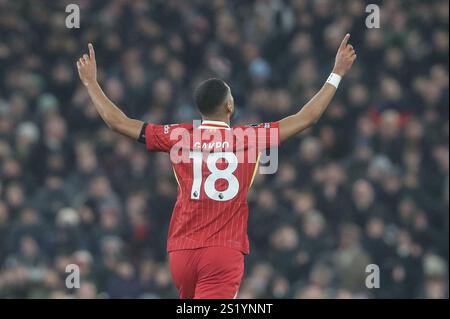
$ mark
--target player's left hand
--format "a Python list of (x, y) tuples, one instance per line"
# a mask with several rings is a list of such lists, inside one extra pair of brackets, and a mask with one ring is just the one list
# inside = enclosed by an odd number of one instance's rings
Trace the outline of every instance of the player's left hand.
[(352, 45), (347, 43), (350, 37), (350, 35), (348, 32), (341, 43), (336, 55), (335, 64), (333, 72), (341, 76), (344, 76), (352, 66), (357, 56), (355, 51)]
[(97, 81), (97, 70), (95, 56), (95, 52), (92, 44), (88, 43), (89, 55), (85, 54), (77, 61), (77, 67), (80, 79), (86, 87)]

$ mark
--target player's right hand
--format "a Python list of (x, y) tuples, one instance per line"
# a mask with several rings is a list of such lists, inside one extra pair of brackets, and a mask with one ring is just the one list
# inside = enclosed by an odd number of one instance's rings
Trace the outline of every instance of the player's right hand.
[(85, 86), (88, 86), (93, 83), (97, 82), (97, 70), (95, 56), (95, 52), (92, 44), (88, 43), (89, 55), (85, 54), (77, 61), (77, 67), (80, 79)]
[(350, 33), (347, 33), (341, 43), (336, 56), (333, 72), (343, 77), (352, 66), (357, 56), (355, 51), (352, 45), (347, 43), (350, 37)]

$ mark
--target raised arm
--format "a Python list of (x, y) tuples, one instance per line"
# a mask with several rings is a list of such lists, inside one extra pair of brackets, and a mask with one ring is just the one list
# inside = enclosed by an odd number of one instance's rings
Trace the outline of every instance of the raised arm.
[(88, 45), (89, 55), (85, 54), (77, 61), (77, 67), (80, 78), (87, 90), (92, 101), (96, 108), (96, 109), (109, 128), (123, 135), (131, 138), (137, 141), (144, 123), (142, 121), (131, 119), (124, 114), (104, 93), (97, 81), (97, 71), (94, 47), (89, 43)]
[(332, 73), (326, 82), (316, 95), (295, 114), (287, 117), (279, 121), (280, 141), (283, 141), (292, 136), (308, 128), (317, 122), (330, 103), (335, 93), (340, 80), (352, 66), (356, 58), (356, 54), (352, 45), (348, 44), (349, 37), (351, 36), (347, 33), (340, 45), (336, 56), (335, 63)]

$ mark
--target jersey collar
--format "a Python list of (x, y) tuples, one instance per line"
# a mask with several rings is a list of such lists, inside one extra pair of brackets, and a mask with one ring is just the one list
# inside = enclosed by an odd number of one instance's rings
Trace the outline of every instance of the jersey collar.
[(220, 121), (207, 120), (203, 120), (201, 124), (198, 128), (201, 129), (225, 129), (229, 130), (230, 128), (230, 127), (227, 123)]

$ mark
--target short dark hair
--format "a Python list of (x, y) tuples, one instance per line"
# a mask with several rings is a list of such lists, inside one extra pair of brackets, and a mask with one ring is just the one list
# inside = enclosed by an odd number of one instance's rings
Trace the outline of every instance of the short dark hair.
[(212, 78), (202, 82), (195, 90), (194, 95), (195, 104), (202, 115), (210, 115), (215, 114), (219, 107), (225, 100), (229, 89), (225, 82), (221, 80), (216, 78)]

